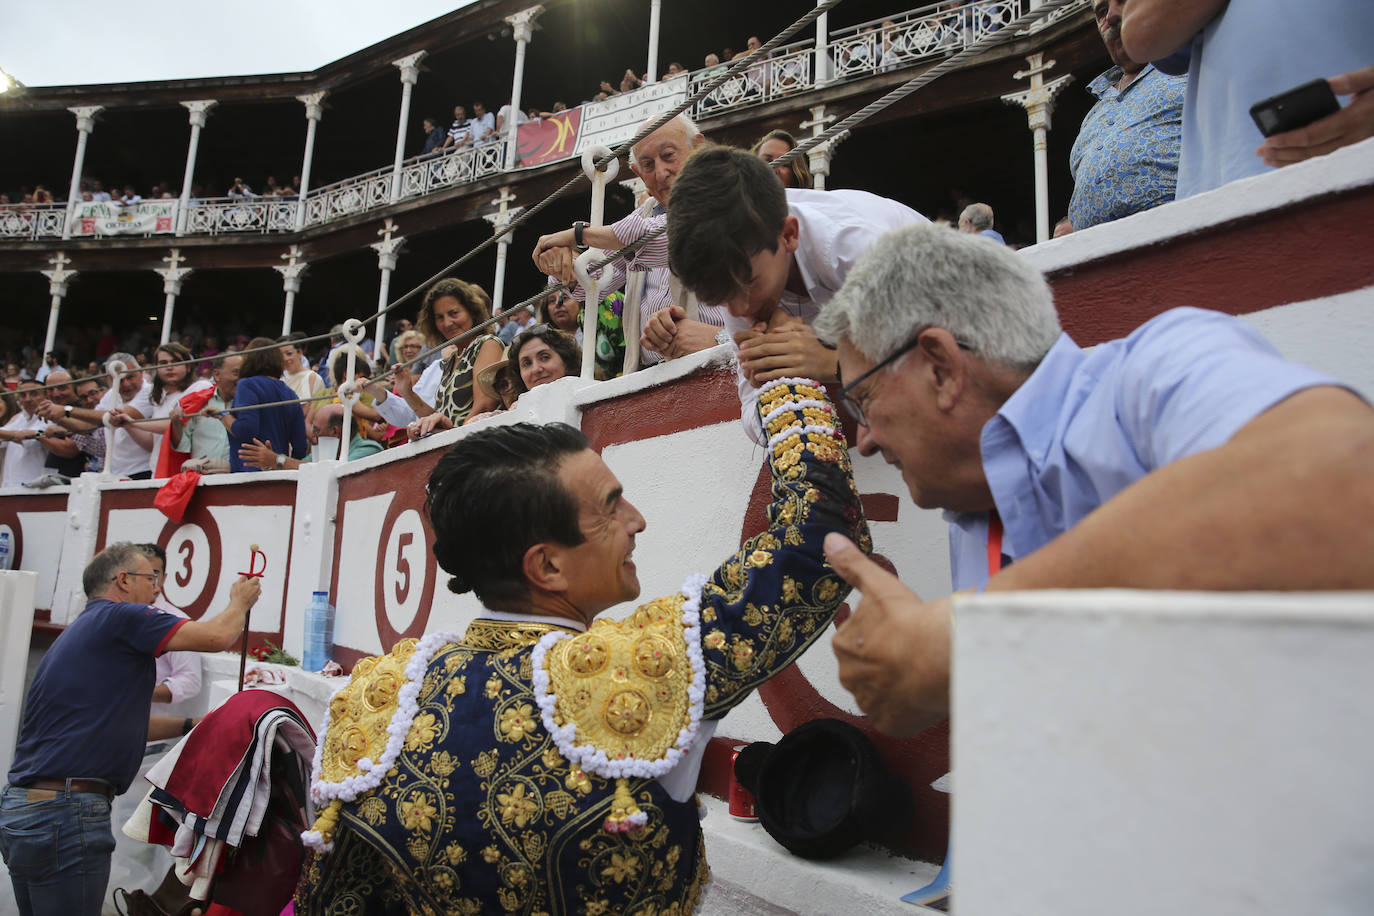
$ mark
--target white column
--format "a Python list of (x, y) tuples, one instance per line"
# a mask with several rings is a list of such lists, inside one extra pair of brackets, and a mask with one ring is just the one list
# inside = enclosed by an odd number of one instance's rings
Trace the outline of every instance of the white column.
[[(836, 140), (817, 146), (808, 152), (808, 161), (813, 177), (813, 189), (824, 190), (826, 178), (828, 174)], [(825, 110), (826, 106), (823, 104), (811, 106), (811, 119), (799, 123), (800, 128), (811, 128), (813, 138), (821, 136), (829, 123), (835, 120), (835, 115), (826, 115)]]
[[(815, 60), (813, 78), (813, 85), (819, 87), (827, 84), (830, 80), (831, 69), (828, 54), (828, 12), (819, 15), (816, 21)], [(821, 6), (824, 0), (816, 0), (816, 6)]]
[(661, 13), (661, 0), (651, 0), (651, 12), (646, 83), (654, 83), (658, 81), (658, 66), (659, 40)]
[(512, 92), (506, 129), (506, 152), (505, 165), (507, 169), (515, 169), (518, 144), (518, 130), (526, 47), (532, 36), (533, 23), (535, 19), (543, 10), (542, 5), (536, 5), (506, 18), (506, 22), (512, 26), (516, 47)]
[(1029, 78), (1029, 89), (1001, 96), (1004, 102), (1021, 106), (1027, 111), (1028, 125), (1033, 133), (1035, 181), (1037, 243), (1047, 241), (1050, 237), (1048, 189), (1047, 134), (1050, 126), (1055, 95), (1072, 81), (1072, 75), (1064, 75), (1048, 82), (1044, 82), (1043, 75), (1056, 64), (1054, 60), (1043, 61), (1043, 53), (1037, 52), (1026, 57), (1030, 68), (1013, 74), (1014, 79)]
[(67, 109), (76, 116), (78, 135), (67, 206), (62, 235), (63, 240), (71, 237), (74, 214), (80, 202), (80, 177), (83, 170), (88, 138), (94, 128), (94, 116), (103, 110), (103, 106), (82, 106)]
[(503, 234), (509, 227), (511, 220), (524, 209), (520, 207), (511, 208), (507, 206), (516, 199), (508, 186), (502, 186), (500, 196), (491, 202), (499, 206), (498, 212), (493, 214), (485, 214), (483, 218), (492, 224), (494, 232), (498, 237), (496, 263), (492, 297), (492, 314), (498, 314), (503, 308), (504, 281), (509, 243), (509, 236)]
[(191, 274), (192, 268), (178, 266), (186, 259), (179, 255), (179, 249), (174, 247), (170, 251), (170, 255), (161, 259), (169, 267), (153, 269), (163, 278), (165, 301), (160, 343), (165, 344), (169, 341), (176, 299), (180, 295), (182, 283), (185, 277)]
[(386, 350), (384, 329), (386, 317), (381, 312), (388, 305), (390, 280), (397, 263), (397, 257), (406, 239), (402, 236), (395, 236), (396, 226), (393, 219), (387, 218), (383, 227), (377, 234), (384, 238), (381, 242), (371, 244), (371, 248), (377, 252), (379, 267), (381, 274), (377, 308), (378, 316), (374, 333), (374, 361), (380, 368), (382, 355)]
[(39, 271), (49, 280), (51, 298), (49, 319), (43, 351), (45, 353), (53, 351), (57, 326), (62, 300), (66, 294), (68, 281), (77, 275), (76, 271), (66, 270), (66, 266), (72, 262), (60, 251), (48, 260), (54, 269)]
[(273, 269), (279, 272), (283, 278), (285, 297), (282, 336), (291, 332), (295, 296), (300, 288), (300, 279), (308, 267), (308, 263), (301, 258), (302, 252), (299, 245), (291, 245), (286, 254), (281, 255), (280, 258), (288, 262), (284, 265), (276, 265)]
[(315, 140), (318, 123), (322, 117), (322, 102), (328, 90), (324, 90), (296, 98), (306, 106), (307, 130), (301, 175), (301, 186), (297, 188), (298, 202), (295, 223), (296, 232), (303, 229), (306, 217), (306, 198), (310, 184)]
[(185, 169), (178, 209), (176, 227), (176, 236), (185, 235), (187, 218), (200, 132), (205, 125), (209, 110), (217, 104), (217, 100), (192, 100), (179, 103), (189, 110), (190, 135)]
[(390, 202), (394, 203), (399, 199), (401, 187), (401, 172), (404, 155), (404, 146), (413, 88), (418, 79), (419, 61), (426, 55), (427, 51), (420, 51), (391, 62), (400, 70), (400, 77), (403, 85), (394, 161)]

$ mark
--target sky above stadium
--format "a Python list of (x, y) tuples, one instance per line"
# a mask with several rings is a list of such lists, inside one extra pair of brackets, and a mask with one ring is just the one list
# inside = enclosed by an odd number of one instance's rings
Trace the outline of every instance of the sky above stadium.
[(101, 0), (6, 0), (0, 39), (0, 68), (27, 86), (40, 86), (195, 78), (311, 70), (472, 2), (468, 0), (241, 0), (143, 0), (114, 4)]

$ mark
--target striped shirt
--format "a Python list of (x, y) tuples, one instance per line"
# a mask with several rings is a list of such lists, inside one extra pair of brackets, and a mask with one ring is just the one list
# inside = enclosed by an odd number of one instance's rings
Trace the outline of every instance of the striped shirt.
[[(599, 292), (603, 295), (622, 288), (629, 292), (628, 282), (643, 284), (640, 305), (641, 320), (640, 327), (644, 327), (655, 313), (674, 304), (671, 289), (671, 275), (668, 269), (668, 236), (663, 232), (626, 257), (617, 259), (611, 266), (610, 279), (601, 278)], [(622, 245), (631, 244), (650, 232), (666, 225), (666, 210), (654, 200), (649, 201), (609, 227)], [(699, 308), (699, 321), (718, 327), (724, 327), (728, 309), (724, 306), (709, 306), (702, 304)], [(648, 365), (662, 360), (661, 354), (641, 348), (641, 364)], [(572, 294), (579, 301), (585, 301), (585, 291), (575, 287)]]

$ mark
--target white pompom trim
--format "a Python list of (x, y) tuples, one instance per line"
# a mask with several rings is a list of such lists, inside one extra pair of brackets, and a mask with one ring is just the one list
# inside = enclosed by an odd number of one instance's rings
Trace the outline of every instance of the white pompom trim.
[(332, 851), (334, 847), (333, 843), (325, 842), (323, 836), (319, 831), (314, 830), (310, 830), (301, 833), (300, 838), (303, 844), (307, 847), (322, 852), (327, 853)]
[(798, 399), (785, 401), (762, 417), (762, 422), (765, 427), (780, 416), (786, 413), (799, 411), (805, 408), (820, 409), (833, 416), (835, 412), (833, 406), (829, 402), (812, 399)]
[(834, 428), (828, 426), (808, 424), (802, 427), (786, 429), (771, 437), (767, 443), (767, 449), (772, 450), (775, 445), (792, 436), (817, 435), (835, 436), (836, 432)]
[[(404, 673), (405, 681), (398, 694), (398, 707), (387, 728), (388, 742), (382, 754), (376, 762), (366, 757), (358, 759), (356, 767), (364, 775), (351, 775), (337, 782), (329, 783), (321, 779), (324, 736), (317, 744), (312, 767), (311, 798), (318, 807), (334, 800), (350, 802), (378, 786), (398, 757), (418, 708), (417, 698), (426, 668), (436, 651), (443, 646), (461, 640), (460, 634), (441, 632), (427, 635), (417, 645)], [(330, 705), (326, 704), (324, 720), (319, 735), (327, 736), (330, 719)], [(316, 831), (306, 831), (301, 838), (308, 845), (312, 844), (308, 834), (316, 833), (317, 842), (324, 843)], [(346, 683), (339, 690), (348, 688)]]
[(824, 384), (814, 379), (799, 377), (784, 377), (766, 384), (764, 388), (760, 389), (760, 397), (765, 396), (776, 388), (796, 386), (807, 386), (820, 390), (824, 390)]
[(704, 708), (705, 686), (705, 665), (701, 650), (700, 611), (703, 590), (708, 580), (706, 576), (694, 573), (683, 585), (681, 591), (685, 597), (681, 617), (692, 675), (688, 690), (689, 706), (689, 722), (680, 731), (674, 744), (658, 761), (633, 757), (610, 759), (604, 751), (590, 745), (579, 745), (576, 741), (576, 725), (571, 722), (559, 727), (555, 721), (556, 696), (550, 691), (550, 680), (545, 664), (548, 651), (561, 640), (573, 637), (565, 632), (551, 632), (540, 639), (532, 654), (534, 692), (544, 726), (565, 758), (587, 771), (608, 779), (628, 777), (657, 778), (670, 772), (690, 750), (698, 733)]

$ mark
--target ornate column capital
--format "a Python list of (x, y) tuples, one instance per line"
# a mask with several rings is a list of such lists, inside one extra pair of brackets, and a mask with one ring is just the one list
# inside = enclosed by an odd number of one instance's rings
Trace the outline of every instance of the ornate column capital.
[(427, 55), (427, 51), (422, 50), (390, 62), (400, 70), (400, 77), (403, 84), (413, 85), (418, 81), (419, 69), (419, 62)]
[(377, 252), (380, 270), (395, 270), (397, 263), (397, 258), (406, 240), (404, 236), (393, 235), (398, 227), (389, 217), (382, 228), (376, 233), (383, 238), (381, 242), (371, 243), (370, 247)]
[(103, 106), (79, 106), (67, 108), (76, 116), (78, 132), (88, 134), (93, 131), (95, 115), (104, 110)]
[(204, 128), (209, 110), (217, 104), (217, 100), (208, 99), (204, 100), (192, 100), (179, 102), (182, 106), (188, 109), (189, 115), (189, 121), (192, 126)]
[(497, 234), (504, 232), (509, 226), (512, 220), (522, 212), (526, 208), (520, 207), (513, 207), (501, 212), (491, 213), (483, 215), (483, 219), (492, 224), (494, 233)]
[(302, 251), (299, 245), (292, 245), (285, 254), (280, 255), (281, 259), (288, 262), (283, 265), (277, 265), (273, 267), (283, 278), (283, 290), (291, 293), (300, 292), (300, 278), (308, 268), (308, 262), (302, 259)]
[(77, 271), (65, 269), (67, 265), (72, 262), (60, 251), (48, 261), (55, 269), (39, 271), (49, 280), (50, 295), (57, 297), (65, 297), (69, 280), (77, 276)]
[(187, 259), (180, 255), (178, 248), (171, 248), (170, 255), (161, 259), (169, 267), (152, 269), (164, 279), (164, 294), (180, 296), (182, 281), (193, 272), (192, 268), (178, 266)]
[(544, 10), (543, 6), (538, 4), (505, 18), (506, 22), (512, 27), (514, 40), (518, 42), (526, 42), (531, 41), (534, 21)]
[(317, 122), (322, 119), (323, 109), (322, 102), (329, 90), (321, 90), (320, 92), (297, 96), (297, 100), (303, 103), (306, 108), (306, 116), (308, 120)]
[(1037, 52), (1026, 57), (1030, 68), (1012, 74), (1015, 79), (1029, 79), (1029, 88), (1003, 95), (1002, 99), (1005, 103), (1018, 105), (1027, 111), (1030, 130), (1049, 129), (1055, 98), (1073, 79), (1073, 75), (1064, 75), (1048, 82), (1043, 77), (1055, 64), (1054, 60), (1045, 61), (1043, 53)]

